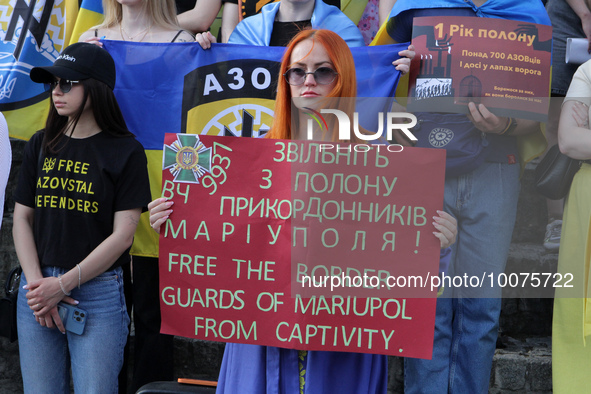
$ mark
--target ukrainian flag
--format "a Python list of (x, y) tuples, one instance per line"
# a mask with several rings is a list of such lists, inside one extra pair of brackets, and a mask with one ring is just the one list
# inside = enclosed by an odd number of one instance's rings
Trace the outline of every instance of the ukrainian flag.
[[(84, 0), (79, 8), (79, 0), (31, 0), (28, 5), (23, 1), (0, 0), (0, 4), (6, 10), (0, 23), (0, 35), (3, 39), (0, 43), (0, 109), (6, 117), (11, 137), (26, 140), (39, 129), (43, 128), (48, 112), (49, 95), (41, 84), (33, 83), (28, 76), (33, 67), (51, 65), (66, 46), (76, 41), (81, 33), (102, 21), (102, 9), (101, 0)], [(75, 35), (75, 31), (81, 32)]]
[(92, 27), (102, 23), (103, 19), (103, 15), (102, 0), (83, 0), (72, 33), (72, 42), (77, 42), (81, 35)]
[[(137, 43), (105, 40), (104, 47), (114, 58), (117, 70), (116, 96), (128, 126), (145, 148), (153, 198), (161, 197), (162, 149), (165, 133), (184, 133), (252, 137), (263, 137), (272, 124), (274, 104), (280, 61), (284, 51), (283, 47), (255, 47), (244, 45), (216, 44), (209, 50), (202, 50), (198, 44), (184, 43)], [(359, 97), (371, 97), (388, 98), (392, 96), (400, 75), (390, 63), (398, 58), (397, 53), (405, 46), (382, 46), (373, 48), (362, 47), (351, 48), (356, 66)], [(149, 227), (148, 214), (143, 213), (134, 238), (132, 254), (149, 257), (158, 257), (158, 234)], [(374, 128), (360, 119), (361, 124), (370, 130), (377, 130), (377, 111), (389, 109), (388, 102), (380, 108), (375, 104), (382, 101), (366, 101), (367, 108), (359, 109), (360, 115), (371, 114), (370, 119), (376, 123)], [(180, 192), (176, 190), (167, 190), (167, 194)]]

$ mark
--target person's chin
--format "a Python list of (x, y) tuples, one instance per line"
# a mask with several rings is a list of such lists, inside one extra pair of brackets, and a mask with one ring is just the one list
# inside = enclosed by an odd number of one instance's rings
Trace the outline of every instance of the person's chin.
[(323, 105), (326, 101), (326, 97), (320, 96), (304, 96), (300, 97), (294, 97), (293, 102), (294, 106), (299, 109), (309, 109), (318, 110), (323, 107)]
[(56, 110), (59, 115), (61, 116), (65, 116), (67, 117), (71, 115), (71, 111), (67, 110), (64, 108), (57, 108)]

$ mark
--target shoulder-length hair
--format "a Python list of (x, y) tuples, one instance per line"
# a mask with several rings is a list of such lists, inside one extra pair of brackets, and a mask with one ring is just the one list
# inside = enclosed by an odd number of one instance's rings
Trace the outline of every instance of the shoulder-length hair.
[(89, 99), (92, 110), (95, 120), (102, 131), (118, 137), (133, 136), (127, 127), (124, 118), (112, 89), (102, 82), (92, 79), (80, 80), (84, 90), (84, 96), (79, 108), (74, 115), (70, 118), (60, 115), (55, 108), (52, 95), (50, 95), (50, 107), (48, 116), (45, 127), (45, 131), (42, 145), (43, 151), (46, 155), (57, 153), (64, 145), (64, 137), (68, 129), (72, 133), (77, 125), (86, 104)]
[[(149, 18), (155, 26), (159, 26), (170, 29), (180, 29), (176, 13), (176, 6), (174, 0), (143, 0), (142, 5)], [(104, 22), (94, 28), (108, 28), (120, 24), (123, 16), (122, 11), (122, 5), (116, 0), (102, 0), (104, 15)]]
[[(329, 30), (321, 29), (306, 29), (298, 33), (290, 42), (287, 47), (281, 62), (275, 107), (273, 125), (266, 138), (281, 139), (292, 139), (291, 128), (299, 125), (292, 125), (292, 99), (289, 85), (283, 76), (291, 66), (291, 56), (294, 49), (301, 42), (309, 39), (313, 41), (315, 45), (319, 44), (324, 47), (338, 75), (334, 87), (327, 97), (340, 98), (353, 98), (357, 96), (357, 87), (354, 60), (351, 52), (345, 41), (335, 33)], [(348, 105), (346, 112), (351, 115), (354, 111), (354, 106)], [(338, 135), (333, 132), (332, 139), (338, 142)]]

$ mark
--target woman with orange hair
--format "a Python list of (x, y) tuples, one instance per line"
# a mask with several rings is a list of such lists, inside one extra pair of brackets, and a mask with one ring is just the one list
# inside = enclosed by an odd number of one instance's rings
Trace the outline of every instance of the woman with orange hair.
[[(300, 121), (301, 116), (309, 117), (300, 111), (300, 116), (294, 118), (295, 125), (292, 121), (292, 98), (295, 105), (301, 107), (319, 106), (319, 98), (326, 104), (332, 98), (357, 98), (357, 89), (354, 59), (344, 40), (335, 33), (329, 30), (304, 30), (293, 38), (286, 50), (279, 72), (286, 78), (280, 78), (278, 85), (273, 126), (266, 138), (281, 139), (307, 139), (304, 133), (305, 122)], [(314, 73), (309, 74), (303, 66), (307, 63), (313, 61), (318, 53), (320, 63), (316, 63)], [(350, 108), (340, 108), (348, 113), (354, 113), (353, 100), (343, 100), (338, 103), (341, 107), (346, 102)], [(325, 135), (315, 139), (336, 140), (336, 136), (329, 136)], [(313, 74), (313, 79), (307, 76)], [(345, 46), (341, 47), (344, 42)]]
[[(387, 357), (382, 355), (323, 351), (303, 351), (254, 345), (227, 343), (218, 382), (217, 393), (303, 393), (307, 394), (326, 393), (387, 393)], [(276, 102), (274, 123), (266, 138), (277, 139), (307, 139), (302, 108), (317, 108), (321, 105), (334, 104), (333, 99), (356, 97), (356, 77), (353, 57), (345, 41), (330, 30), (303, 30), (295, 36), (287, 47), (281, 65)], [(436, 235), (440, 240), (442, 249), (446, 249), (455, 239), (456, 230), (455, 219), (442, 211), (436, 221)], [(151, 225), (157, 232), (172, 212), (170, 203), (161, 197), (149, 204)], [(313, 140), (337, 140), (337, 136), (315, 130)], [(351, 115), (354, 111), (354, 100), (342, 100), (349, 108), (338, 107)], [(302, 115), (292, 117), (292, 98), (295, 106)]]
[[(385, 393), (387, 389), (387, 357), (382, 355), (318, 351), (305, 351), (239, 344), (227, 344), (219, 377), (218, 393), (232, 393), (238, 391), (246, 393), (328, 393)], [(279, 72), (285, 77), (278, 80), (274, 125), (266, 137), (282, 139), (306, 139), (305, 122), (297, 116), (292, 117), (292, 98), (296, 108), (317, 108), (331, 97), (356, 97), (356, 81), (353, 57), (344, 40), (330, 30), (304, 30), (294, 37), (286, 49)], [(336, 135), (314, 135), (314, 140), (333, 140)]]

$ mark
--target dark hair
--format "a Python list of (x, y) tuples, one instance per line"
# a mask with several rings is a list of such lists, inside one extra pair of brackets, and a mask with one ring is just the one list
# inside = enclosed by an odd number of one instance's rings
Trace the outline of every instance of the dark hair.
[(59, 115), (54, 105), (52, 96), (50, 92), (50, 107), (48, 117), (46, 122), (44, 138), (42, 147), (45, 154), (54, 154), (63, 148), (64, 144), (62, 142), (64, 136), (69, 127), (72, 133), (76, 126), (82, 114), (87, 101), (90, 98), (94, 118), (101, 130), (114, 136), (118, 137), (133, 136), (127, 127), (123, 116), (112, 89), (102, 82), (92, 79), (80, 80), (84, 90), (84, 97), (80, 106), (70, 121), (68, 117)]

